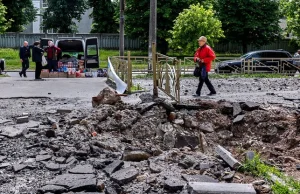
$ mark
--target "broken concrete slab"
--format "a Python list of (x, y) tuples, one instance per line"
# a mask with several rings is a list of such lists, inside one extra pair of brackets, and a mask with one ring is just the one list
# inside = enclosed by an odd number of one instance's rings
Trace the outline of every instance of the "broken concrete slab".
[(164, 187), (166, 190), (174, 192), (182, 190), (186, 183), (184, 181), (174, 178), (171, 178), (167, 179), (164, 183)]
[(199, 145), (199, 137), (195, 136), (185, 135), (177, 134), (176, 137), (176, 139), (174, 147), (177, 148), (189, 147), (193, 149), (197, 146)]
[(254, 188), (251, 184), (247, 184), (227, 183), (217, 183), (199, 182), (190, 182), (188, 185), (188, 189), (190, 194), (236, 194), (256, 194), (256, 192)]
[(182, 178), (188, 182), (210, 182), (215, 183), (219, 182), (218, 180), (213, 178), (206, 175), (182, 175)]
[(135, 179), (138, 175), (139, 173), (137, 169), (133, 167), (130, 167), (117, 171), (111, 175), (111, 177), (112, 181), (113, 181), (121, 185), (127, 184), (128, 183)]
[(6, 168), (12, 165), (9, 163), (3, 163), (1, 164), (0, 165), (0, 169)]
[(28, 165), (20, 164), (15, 164), (14, 166), (13, 164), (13, 169), (15, 173), (20, 171), (28, 167), (26, 166)]
[(254, 102), (245, 102), (244, 104), (243, 102), (241, 106), (243, 110), (249, 111), (258, 110), (260, 106), (260, 105)]
[(241, 166), (241, 163), (234, 158), (231, 153), (224, 148), (222, 146), (218, 145), (215, 150), (218, 155), (228, 164), (231, 168), (236, 169)]
[(122, 100), (121, 99), (121, 98), (115, 90), (109, 87), (107, 87), (103, 89), (97, 96), (92, 98), (92, 106), (95, 107), (99, 106), (101, 104), (106, 104), (113, 105)]
[(51, 155), (37, 155), (36, 158), (37, 163), (38, 162), (50, 160), (52, 157)]
[(71, 113), (73, 111), (70, 109), (57, 109), (57, 113), (63, 114), (67, 113)]
[(8, 158), (5, 156), (0, 156), (0, 163), (4, 161), (4, 160)]
[(55, 193), (61, 193), (69, 191), (64, 187), (55, 185), (46, 185), (38, 189), (38, 192), (41, 193), (48, 193), (46, 192)]
[(104, 168), (103, 170), (106, 174), (110, 175), (120, 169), (124, 164), (124, 162), (119, 160), (117, 160), (115, 161)]
[(95, 170), (94, 170), (92, 165), (86, 164), (88, 165), (78, 165), (72, 169), (68, 171), (70, 172), (68, 173), (77, 174), (91, 174), (95, 173)]
[(241, 107), (239, 103), (234, 103), (232, 104), (233, 108), (233, 117), (237, 117), (236, 116), (241, 114), (242, 112), (242, 111)]
[(244, 119), (245, 115), (239, 115), (233, 120), (233, 124), (236, 124), (241, 123)]
[(24, 116), (22, 117), (17, 117), (16, 119), (16, 123), (19, 124), (28, 123), (29, 121), (29, 117), (28, 116)]

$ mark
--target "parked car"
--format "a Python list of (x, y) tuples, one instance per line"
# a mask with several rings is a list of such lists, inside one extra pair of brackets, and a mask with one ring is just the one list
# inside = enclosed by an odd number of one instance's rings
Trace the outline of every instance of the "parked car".
[[(61, 37), (55, 42), (55, 46), (59, 47), (62, 51), (58, 58), (61, 59), (64, 54), (70, 55), (71, 54), (76, 54), (76, 58), (79, 60), (84, 60), (84, 64), (85, 68), (99, 68), (99, 52), (98, 39), (96, 38), (90, 38), (70, 37)], [(41, 48), (45, 49), (48, 45), (48, 40), (53, 41), (53, 39), (43, 38), (41, 40)]]
[(4, 59), (0, 59), (0, 76), (5, 69), (5, 64), (6, 66), (5, 61)]
[[(234, 60), (222, 61), (216, 64), (215, 68), (215, 72), (218, 73), (230, 73), (240, 69), (241, 68), (243, 63), (247, 64), (249, 60), (252, 62), (252, 59), (255, 59), (254, 63), (257, 64), (261, 64), (259, 65), (254, 65), (256, 66), (254, 70), (267, 72), (268, 71), (273, 71), (279, 68), (277, 64), (280, 64), (280, 60), (275, 60), (278, 59), (287, 59), (286, 63), (294, 64), (293, 59), (292, 61), (292, 56), (288, 51), (280, 50), (261, 50), (259, 51), (253, 51), (246, 54), (237, 59)], [(286, 66), (284, 70), (294, 70), (296, 71), (294, 67), (290, 67)]]

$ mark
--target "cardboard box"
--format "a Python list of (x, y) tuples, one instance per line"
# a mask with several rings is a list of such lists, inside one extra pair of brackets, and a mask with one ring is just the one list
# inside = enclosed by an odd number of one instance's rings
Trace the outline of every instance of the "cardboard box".
[(41, 71), (40, 78), (49, 78), (49, 70), (48, 69), (44, 69)]
[(76, 74), (68, 74), (68, 78), (76, 78)]
[(58, 72), (50, 72), (49, 74), (49, 78), (58, 78), (59, 77)]
[(68, 78), (68, 74), (64, 72), (58, 72), (58, 77), (61, 78)]

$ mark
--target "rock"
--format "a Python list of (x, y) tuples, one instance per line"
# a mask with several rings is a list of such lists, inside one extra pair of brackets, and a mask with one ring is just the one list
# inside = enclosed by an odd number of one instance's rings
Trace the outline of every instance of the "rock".
[(101, 169), (106, 168), (104, 167), (112, 163), (112, 160), (106, 159), (95, 159), (97, 160), (93, 160), (91, 163), (95, 169)]
[(137, 176), (136, 178), (138, 182), (142, 182), (146, 180), (147, 179), (147, 175), (139, 175), (141, 176)]
[(234, 178), (235, 172), (233, 171), (231, 172), (230, 172), (226, 175), (221, 178), (226, 181), (230, 181)]
[(236, 124), (242, 122), (245, 116), (246, 115), (239, 115), (233, 120), (233, 124)]
[(193, 166), (195, 162), (195, 158), (194, 158), (190, 156), (184, 156), (186, 157), (177, 164), (185, 169), (187, 169)]
[(269, 185), (262, 185), (262, 192), (267, 193), (271, 192), (272, 189), (271, 188)]
[(226, 139), (225, 140), (229, 139), (233, 137), (233, 133), (232, 132), (227, 130), (223, 130), (223, 131), (218, 132), (218, 137), (222, 139)]
[(172, 178), (167, 179), (164, 183), (164, 187), (166, 190), (174, 192), (182, 190), (185, 184), (185, 182), (178, 179)]
[(174, 122), (174, 124), (179, 125), (184, 125), (184, 120), (182, 119), (175, 119)]
[(213, 133), (214, 131), (214, 127), (212, 123), (206, 122), (205, 123), (201, 123), (199, 126), (199, 128), (202, 132), (209, 133)]
[(112, 181), (113, 181), (121, 185), (127, 184), (128, 183), (135, 179), (138, 175), (139, 173), (137, 169), (133, 167), (130, 167), (117, 171), (111, 175), (111, 177)]
[(258, 110), (260, 106), (259, 104), (252, 102), (246, 102), (242, 104), (242, 109), (248, 111)]
[(4, 160), (8, 158), (5, 156), (0, 156), (0, 163), (4, 161)]
[(157, 164), (152, 161), (149, 161), (149, 166), (151, 173), (159, 173), (164, 169), (159, 165)]
[(122, 189), (118, 184), (112, 183), (114, 184), (110, 184), (106, 186), (105, 190), (105, 194), (120, 194), (122, 193)]
[(6, 168), (12, 165), (9, 163), (3, 163), (1, 164), (0, 165), (0, 169)]
[(9, 138), (13, 138), (22, 136), (23, 132), (26, 129), (22, 128), (19, 128), (15, 126), (5, 126), (7, 127), (3, 127), (1, 131), (0, 136), (8, 137)]
[(209, 169), (213, 167), (215, 165), (212, 163), (202, 162), (199, 164), (199, 168), (200, 172), (204, 172), (204, 171)]
[(57, 171), (61, 169), (60, 166), (60, 164), (50, 163), (46, 163), (45, 167), (49, 170), (52, 171)]
[(52, 127), (54, 129), (58, 129), (59, 127), (58, 122), (54, 119), (50, 117), (47, 117), (48, 122)]
[(38, 192), (41, 193), (48, 193), (46, 192), (55, 193), (61, 193), (69, 191), (64, 187), (55, 185), (46, 185), (38, 189)]
[(190, 193), (200, 194), (204, 193), (223, 194), (256, 194), (256, 192), (254, 188), (251, 184), (247, 184), (229, 183), (217, 183), (199, 182), (189, 182), (188, 187), (189, 194)]
[(55, 160), (58, 164), (62, 164), (66, 162), (66, 158), (62, 157), (60, 157)]
[(110, 164), (102, 170), (107, 174), (110, 175), (120, 169), (124, 164), (124, 162), (119, 160), (115, 160), (114, 162)]
[(28, 123), (29, 121), (29, 117), (28, 116), (24, 116), (22, 117), (18, 117), (16, 118), (16, 122), (17, 124)]
[(173, 121), (176, 119), (176, 113), (175, 112), (171, 112), (168, 117), (168, 120), (172, 122)]
[(95, 173), (95, 169), (94, 171), (93, 166), (88, 164), (89, 165), (78, 165), (72, 169), (68, 171), (70, 172), (68, 173), (77, 174), (91, 174)]
[(70, 156), (72, 157), (69, 157), (66, 161), (67, 164), (74, 163), (76, 162), (76, 158), (74, 156)]
[(20, 164), (15, 164), (14, 166), (13, 164), (13, 169), (15, 173), (20, 171), (26, 168), (27, 166), (28, 165)]
[(118, 95), (116, 91), (111, 88), (107, 87), (106, 87), (99, 93), (97, 97), (93, 97), (92, 102), (92, 106), (95, 107), (99, 106), (101, 104), (106, 104), (113, 105), (120, 101), (121, 101), (121, 97)]
[(164, 101), (160, 103), (166, 110), (170, 112), (174, 112), (176, 110), (171, 102), (167, 100), (164, 100)]
[(80, 120), (78, 119), (73, 119), (69, 121), (69, 124), (72, 125), (80, 124)]
[(140, 95), (139, 98), (141, 99), (142, 103), (149, 103), (153, 102), (153, 95), (149, 93), (144, 93)]
[(187, 181), (188, 182), (210, 182), (215, 183), (219, 182), (218, 180), (213, 178), (206, 175), (182, 175), (183, 179)]
[(253, 160), (255, 156), (255, 152), (251, 151), (247, 151), (245, 154), (245, 159), (248, 160)]
[(237, 117), (236, 116), (241, 114), (242, 112), (242, 111), (241, 107), (239, 103), (233, 103), (233, 117)]
[(164, 134), (163, 142), (166, 147), (170, 149), (174, 147), (175, 143), (175, 137), (172, 131), (169, 131)]
[(97, 190), (97, 182), (96, 178), (94, 174), (62, 174), (64, 175), (59, 175), (52, 180), (47, 183), (47, 185), (55, 185), (65, 187), (65, 188), (69, 188), (69, 191), (83, 191), (87, 190), (91, 192), (96, 192)]
[(71, 113), (73, 111), (70, 109), (57, 109), (57, 113), (63, 114), (67, 113)]
[(193, 136), (177, 134), (176, 137), (176, 139), (174, 147), (176, 148), (191, 147), (189, 148), (193, 149), (197, 146), (199, 145), (199, 137), (195, 136)]
[(223, 107), (221, 109), (222, 114), (224, 114), (229, 115), (233, 113), (233, 105), (228, 102), (225, 102), (223, 105)]
[(105, 185), (103, 181), (102, 180), (98, 180), (97, 182), (97, 186), (98, 190), (102, 192), (103, 190), (104, 192), (105, 186)]
[(50, 155), (37, 155), (36, 158), (36, 162), (46, 161), (51, 159), (53, 157)]
[(255, 180), (257, 181), (253, 181), (252, 184), (253, 185), (261, 185), (265, 184), (265, 180)]
[(130, 161), (139, 162), (144, 160), (148, 160), (148, 159), (150, 156), (151, 155), (147, 153), (142, 151), (132, 151), (130, 152), (124, 153), (123, 158), (124, 161)]
[(53, 129), (49, 129), (47, 130), (45, 135), (47, 136), (45, 137), (52, 138), (56, 137), (56, 134), (54, 130)]

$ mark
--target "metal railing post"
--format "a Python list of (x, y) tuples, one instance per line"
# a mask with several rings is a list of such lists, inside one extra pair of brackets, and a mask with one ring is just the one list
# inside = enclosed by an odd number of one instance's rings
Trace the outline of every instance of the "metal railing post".
[(127, 53), (128, 57), (127, 55), (128, 59), (126, 60), (128, 60), (127, 75), (127, 82), (128, 92), (131, 93), (132, 81), (132, 67), (131, 58), (130, 60), (131, 54), (129, 50)]
[(153, 76), (153, 95), (154, 97), (158, 97), (157, 79), (157, 69), (155, 68), (157, 68), (156, 64), (157, 66), (156, 62), (157, 64), (156, 54), (157, 56), (156, 51), (156, 45), (153, 41), (152, 46), (152, 60)]

